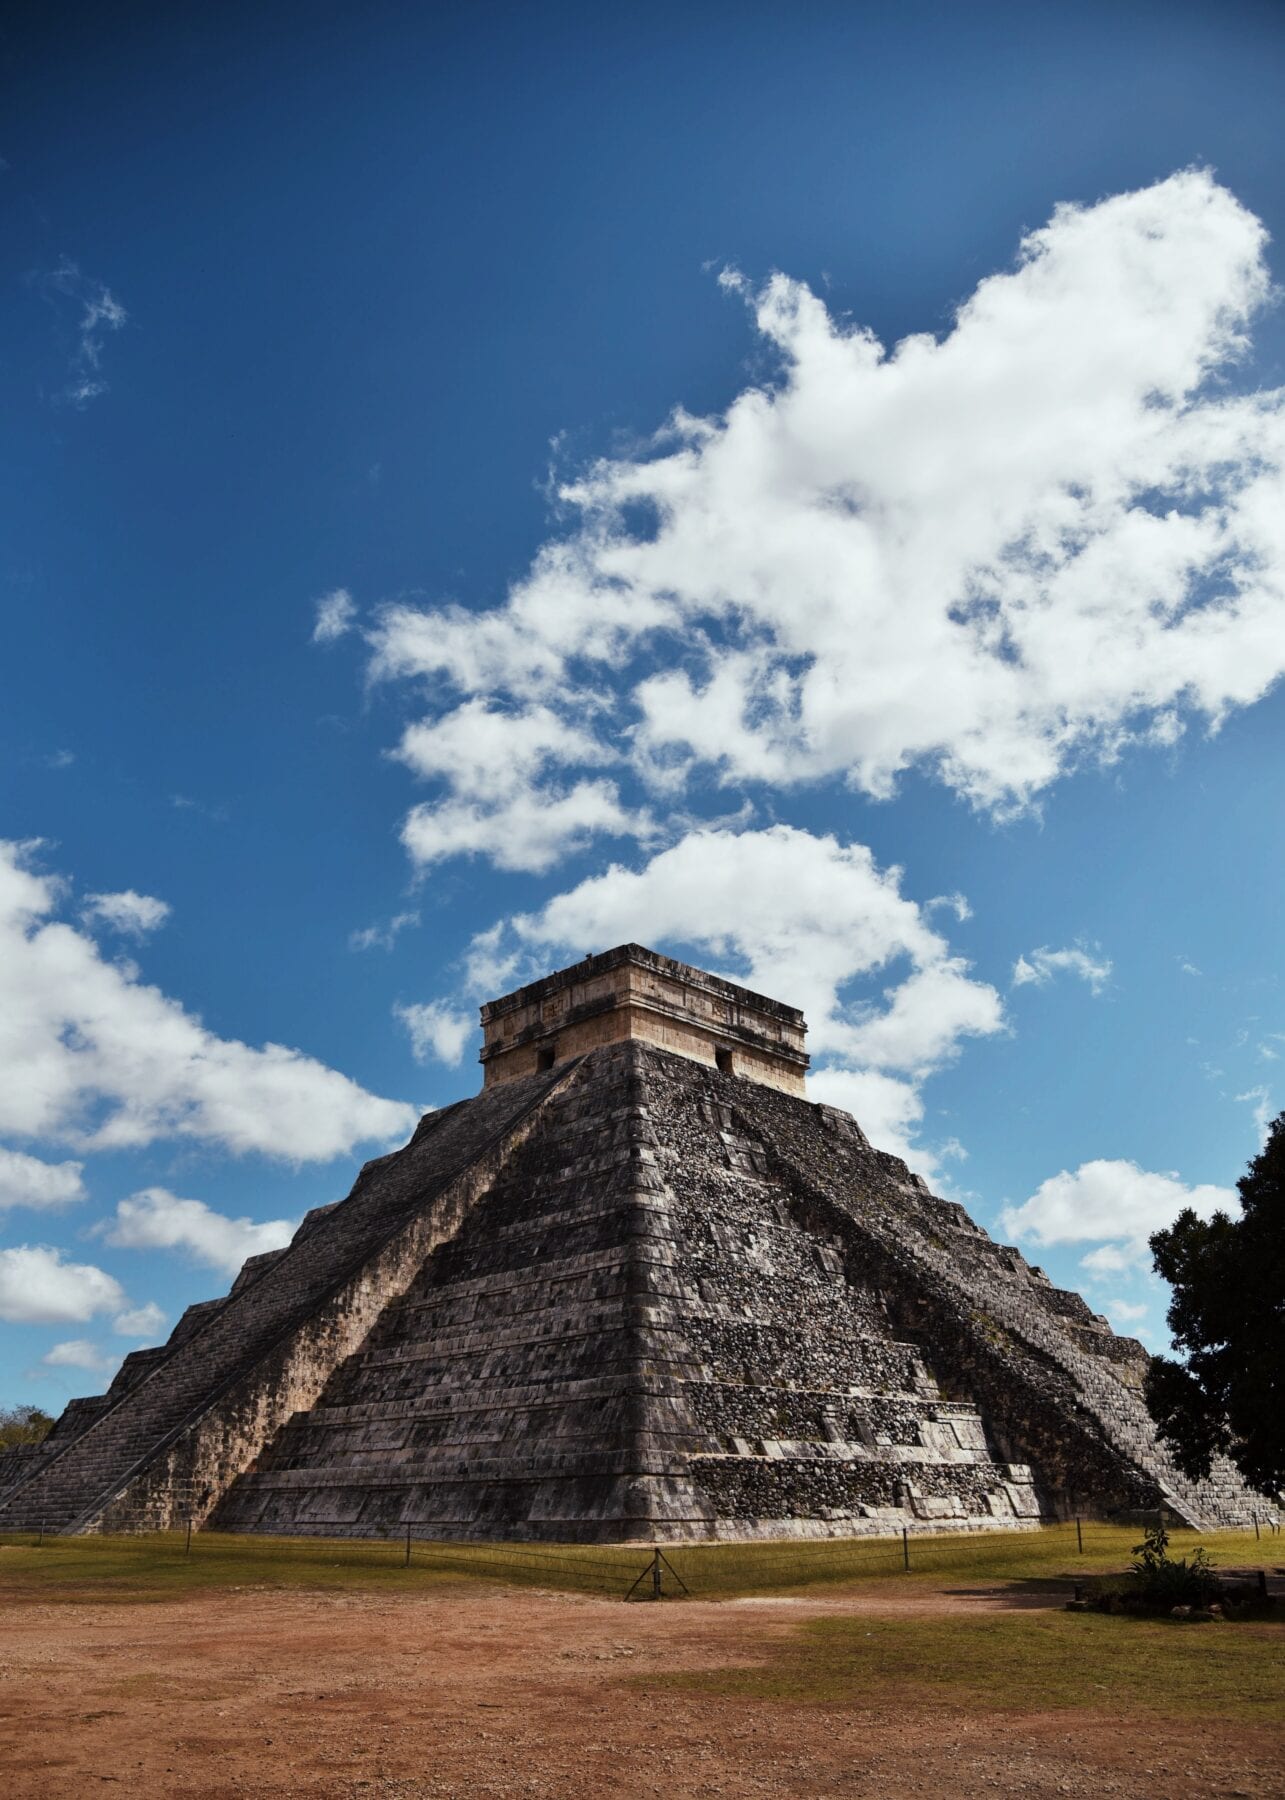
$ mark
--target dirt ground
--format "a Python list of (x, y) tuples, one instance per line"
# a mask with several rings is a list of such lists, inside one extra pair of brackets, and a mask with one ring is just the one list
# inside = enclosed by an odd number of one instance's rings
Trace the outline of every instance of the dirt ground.
[(827, 1613), (998, 1606), (999, 1598), (845, 1592), (827, 1597), (646, 1605), (464, 1584), (393, 1595), (233, 1590), (157, 1602), (22, 1604), (0, 1618), (0, 1790), (21, 1800), (59, 1800), (115, 1791), (134, 1796), (467, 1796), (815, 1796), (1002, 1795), (1279, 1796), (1285, 1793), (1280, 1735), (1228, 1722), (1122, 1728), (1119, 1720), (1080, 1711), (978, 1714), (906, 1691), (872, 1706), (763, 1701), (665, 1688), (662, 1673), (759, 1663), (805, 1620)]

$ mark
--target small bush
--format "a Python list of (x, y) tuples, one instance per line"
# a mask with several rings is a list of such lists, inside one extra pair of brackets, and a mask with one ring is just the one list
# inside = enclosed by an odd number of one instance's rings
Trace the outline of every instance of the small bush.
[(1169, 1536), (1161, 1521), (1146, 1531), (1143, 1542), (1134, 1547), (1131, 1568), (1131, 1589), (1148, 1607), (1166, 1611), (1179, 1604), (1204, 1608), (1219, 1597), (1220, 1585), (1211, 1560), (1203, 1547), (1198, 1547), (1189, 1558), (1175, 1558), (1169, 1555)]

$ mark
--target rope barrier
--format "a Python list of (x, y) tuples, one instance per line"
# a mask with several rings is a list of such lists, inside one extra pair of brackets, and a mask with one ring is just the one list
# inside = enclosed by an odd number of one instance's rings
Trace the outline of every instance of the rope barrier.
[[(0, 1542), (43, 1550), (102, 1547), (105, 1552), (143, 1557), (169, 1545), (176, 1556), (209, 1566), (245, 1559), (271, 1581), (272, 1568), (321, 1564), (387, 1572), (395, 1562), (409, 1570), (521, 1582), (543, 1581), (560, 1588), (625, 1598), (739, 1592), (843, 1580), (866, 1573), (890, 1574), (912, 1568), (923, 1574), (944, 1567), (965, 1571), (970, 1543), (994, 1562), (996, 1534), (904, 1533), (898, 1537), (806, 1540), (772, 1545), (743, 1541), (674, 1546), (668, 1554), (657, 1545), (637, 1547), (637, 1561), (623, 1545), (601, 1557), (584, 1547), (416, 1537), (416, 1522), (398, 1527), (396, 1536), (349, 1537), (201, 1534), (189, 1518), (165, 1532), (140, 1519), (143, 1530), (59, 1537), (56, 1528), (0, 1533)], [(1077, 1518), (1062, 1524), (1070, 1556), (1122, 1555), (1120, 1527), (1094, 1525)], [(1042, 1534), (1013, 1533), (1013, 1579), (1023, 1575), (1021, 1548)], [(1269, 1535), (1279, 1532), (1279, 1519), (1264, 1520)]]

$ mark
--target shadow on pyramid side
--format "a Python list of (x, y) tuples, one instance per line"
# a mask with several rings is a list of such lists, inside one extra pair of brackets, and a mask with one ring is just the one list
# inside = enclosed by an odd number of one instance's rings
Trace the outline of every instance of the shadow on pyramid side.
[[(1200, 1528), (1249, 1522), (1256, 1500), (1226, 1463), (1199, 1485), (1182, 1478), (1159, 1446), (1139, 1391), (1147, 1353), (928, 1189), (899, 1159), (873, 1149), (851, 1117), (803, 1099), (800, 1015), (631, 945), (485, 1008), (487, 1085), (480, 1096), (425, 1118), (408, 1147), (365, 1167), (348, 1200), (309, 1215), (286, 1250), (251, 1259), (226, 1298), (189, 1309), (167, 1345), (131, 1356), (104, 1397), (74, 1403), (0, 1496), (0, 1530), (41, 1524), (60, 1531), (157, 1529), (189, 1519), (231, 1531), (591, 1541), (843, 1536), (901, 1530), (1022, 1529), (1072, 1512), (1121, 1517), (1161, 1508)], [(649, 982), (670, 1001), (650, 1010), (638, 997)], [(735, 1058), (755, 1058), (756, 1078), (735, 1073)]]

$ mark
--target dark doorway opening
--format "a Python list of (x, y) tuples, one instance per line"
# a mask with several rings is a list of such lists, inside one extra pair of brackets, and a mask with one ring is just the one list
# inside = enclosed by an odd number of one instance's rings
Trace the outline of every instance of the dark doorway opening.
[(716, 1048), (715, 1054), (717, 1070), (727, 1074), (734, 1074), (733, 1063), (733, 1053), (728, 1049)]
[(537, 1071), (542, 1072), (552, 1069), (555, 1063), (556, 1047), (551, 1045), (539, 1049), (537, 1053)]

